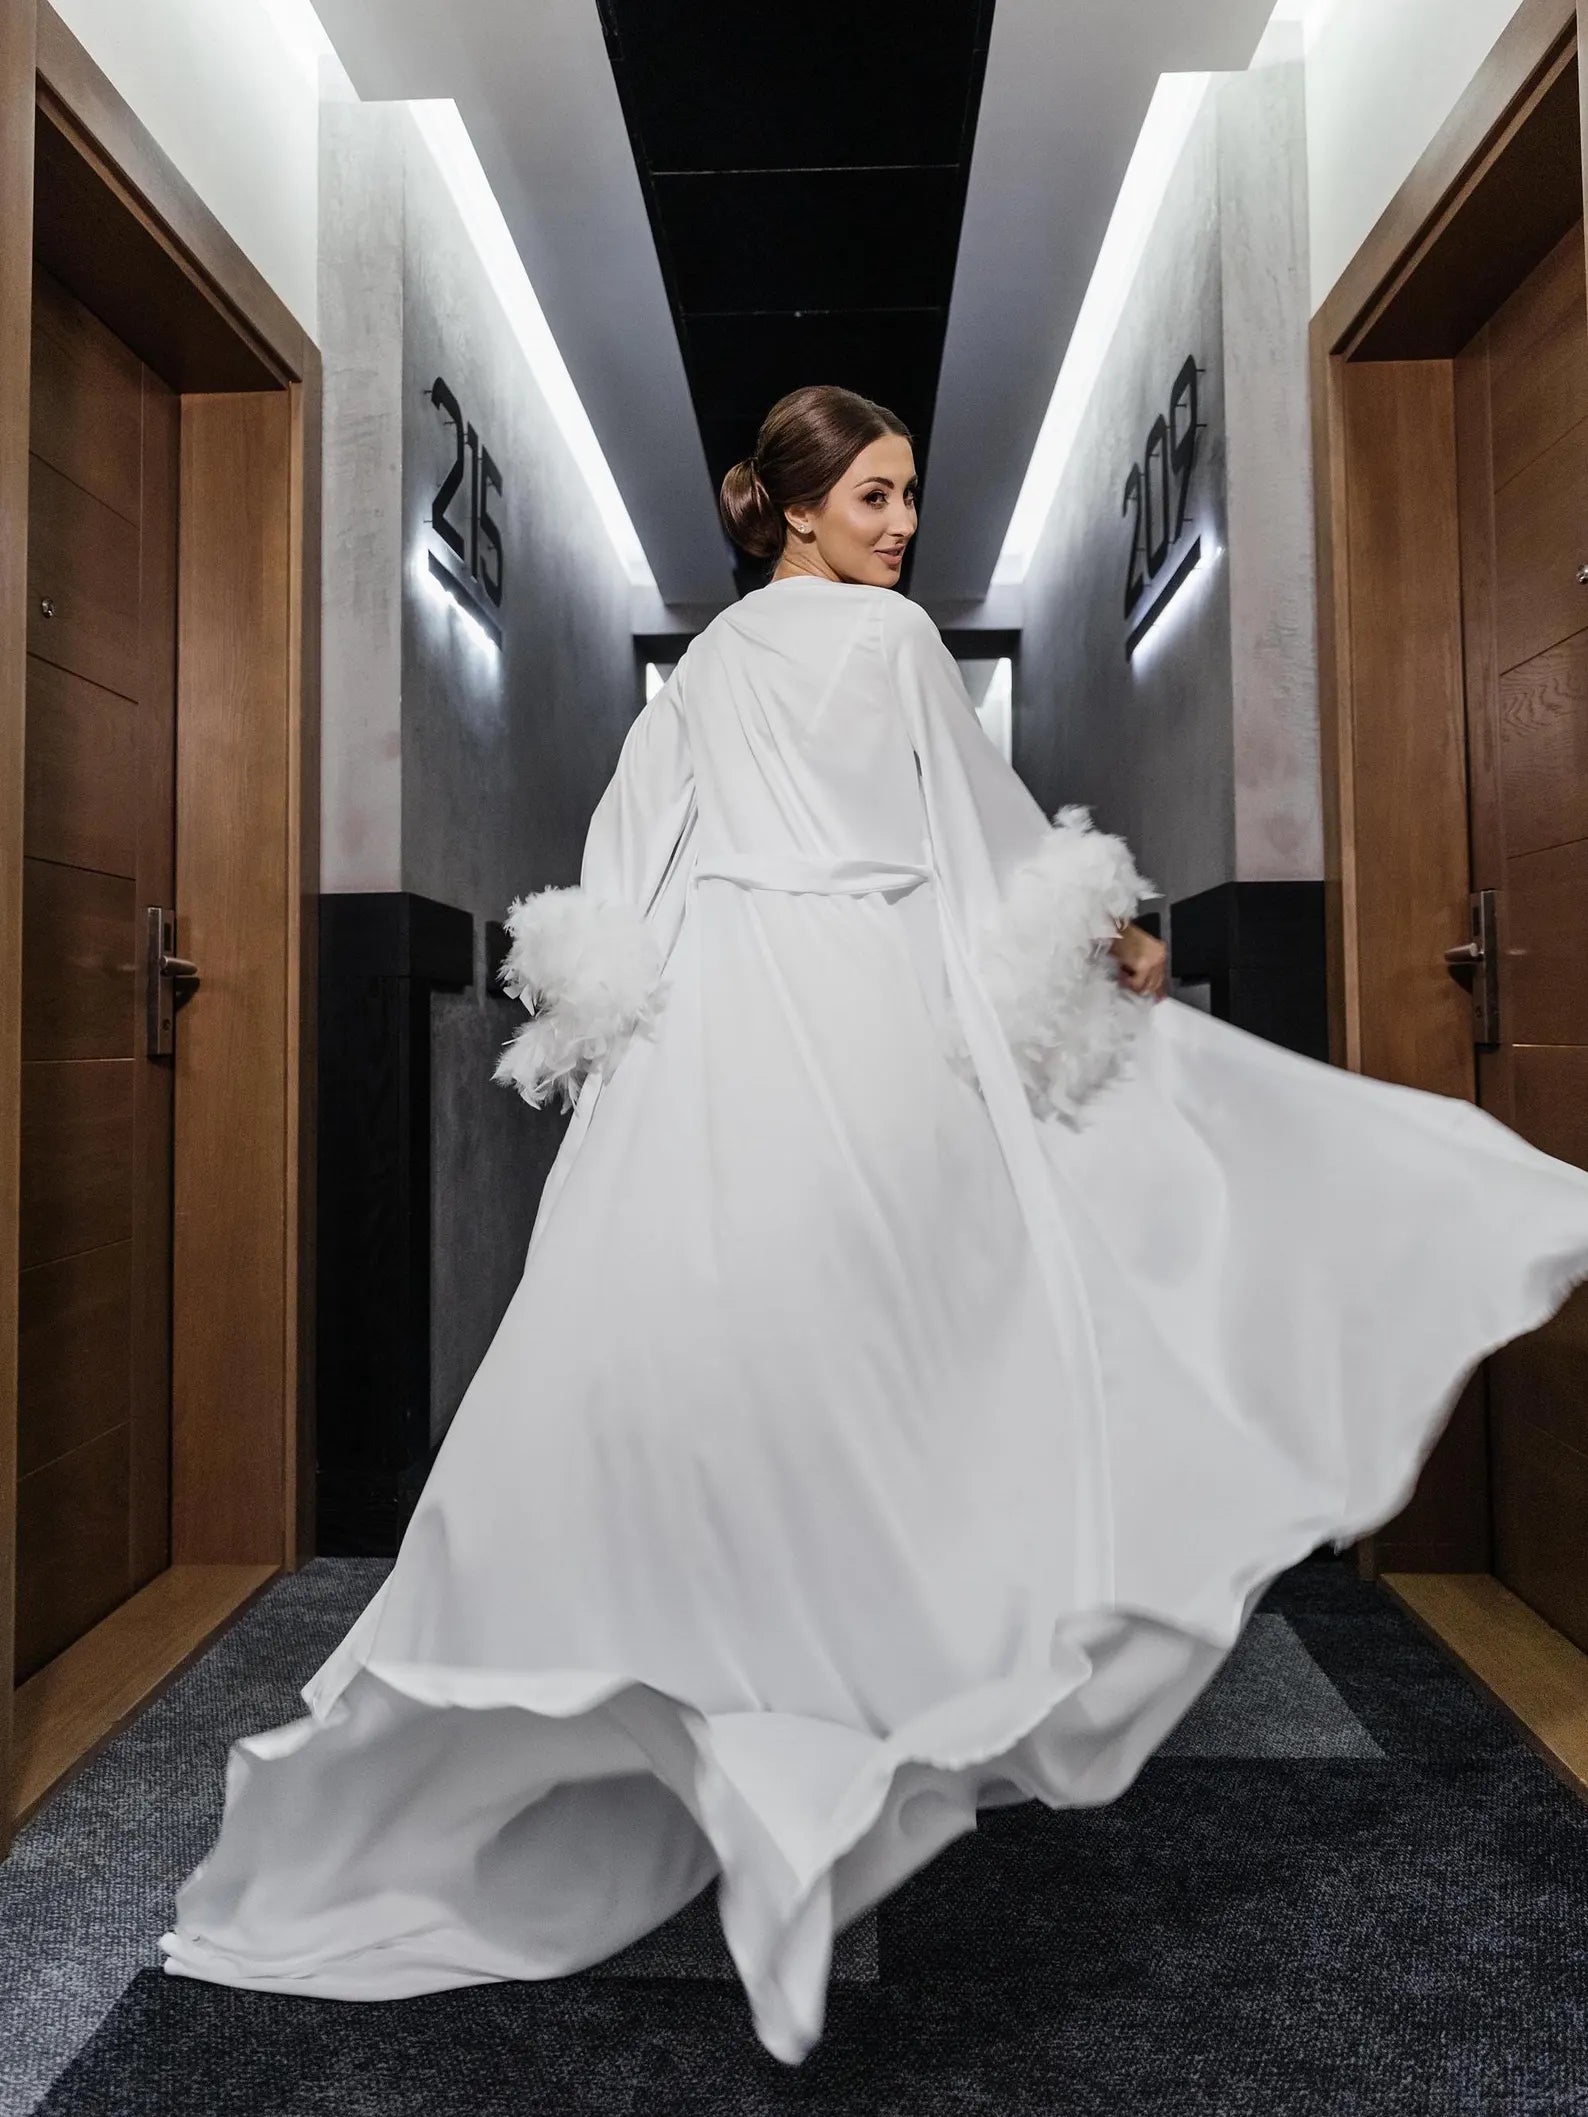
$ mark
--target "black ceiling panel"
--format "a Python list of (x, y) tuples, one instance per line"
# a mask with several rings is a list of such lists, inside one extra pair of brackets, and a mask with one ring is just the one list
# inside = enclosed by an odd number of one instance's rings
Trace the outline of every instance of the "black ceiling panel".
[[(601, 17), (680, 341), (714, 490), (730, 465), (751, 450), (760, 420), (779, 395), (806, 382), (836, 382), (888, 403), (910, 426), (924, 471), (994, 0), (919, 0), (908, 10), (854, 7), (853, 0), (811, 0), (799, 10), (771, 10), (743, 0), (599, 0)], [(740, 568), (741, 585), (752, 585), (763, 570)]]
[[(931, 421), (941, 346), (931, 326), (937, 312), (857, 317), (853, 314), (788, 316), (732, 315), (691, 319), (690, 344), (698, 401), (710, 407), (701, 420), (731, 419), (740, 433), (748, 422), (748, 438), (724, 459), (728, 464), (747, 454), (766, 409), (780, 396), (805, 381), (840, 382), (894, 409), (922, 445)], [(719, 460), (708, 444), (708, 460)]]
[(686, 316), (730, 310), (880, 309), (946, 307), (952, 279), (953, 251), (943, 232), (958, 227), (961, 173), (952, 168), (915, 171), (836, 170), (693, 176), (659, 175), (653, 179), (658, 217), (673, 261), (678, 300)]
[(657, 171), (957, 163), (964, 148), (968, 85), (979, 80), (985, 29), (981, 8), (964, 0), (916, 0), (908, 9), (856, 6), (853, 0), (808, 0), (801, 7), (774, 7), (755, 0), (600, 0), (610, 49), (633, 108), (644, 115), (643, 137), (650, 168)]

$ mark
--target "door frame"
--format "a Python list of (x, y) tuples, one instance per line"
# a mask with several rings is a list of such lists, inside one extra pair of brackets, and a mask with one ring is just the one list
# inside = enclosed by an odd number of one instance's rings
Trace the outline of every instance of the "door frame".
[[(1487, 317), (1566, 232), (1559, 219), (1574, 184), (1581, 213), (1588, 127), (1579, 49), (1588, 61), (1588, 0), (1523, 0), (1460, 100), (1318, 310), (1310, 329), (1319, 613), (1319, 704), (1331, 1056), (1340, 1065), (1476, 1101), (1483, 1059), (1473, 1050), (1466, 990), (1442, 970), (1440, 952), (1467, 938), (1468, 891), (1477, 881), (1469, 820), (1461, 494), (1457, 473), (1458, 355)], [(1429, 1458), (1408, 1509), (1356, 1547), (1360, 1573), (1384, 1583), (1484, 1684), (1569, 1782), (1588, 1792), (1588, 1662), (1490, 1576), (1488, 1437), (1481, 1368)], [(1527, 1696), (1523, 1662), (1549, 1674), (1535, 1697)]]
[[(1456, 471), (1456, 357), (1488, 314), (1565, 231), (1555, 224), (1567, 187), (1581, 189), (1584, 157), (1577, 0), (1524, 0), (1460, 102), (1325, 300), (1311, 324), (1319, 627), (1320, 735), (1331, 1056), (1338, 1064), (1473, 1101), (1479, 1085), (1465, 990), (1442, 969), (1442, 950), (1466, 939), (1471, 880), (1459, 492)], [(1488, 1571), (1489, 1555), (1487, 1439), (1480, 1371), (1432, 1453), (1409, 1509), (1358, 1547), (1361, 1570)]]
[[(312, 341), (45, 0), (8, 0), (0, 16), (0, 1113), (0, 1854), (17, 1819), (116, 1730), (275, 1574), (309, 1556), (311, 1538), (315, 1011), (319, 836), (320, 358)], [(182, 394), (176, 802), (178, 953), (196, 955), (204, 981), (178, 1021), (174, 1166), (172, 1352), (172, 1567), (17, 1692), (13, 1692), (24, 759), (31, 296), (35, 206), (53, 209), (51, 271), (66, 250), (80, 296)], [(67, 172), (37, 190), (35, 168)]]
[[(1310, 327), (1319, 610), (1321, 764), (1324, 798), (1331, 1057), (1360, 1071), (1381, 1021), (1383, 963), (1364, 931), (1363, 902), (1367, 886), (1387, 874), (1390, 851), (1358, 826), (1353, 770), (1361, 628), (1354, 629), (1350, 574), (1354, 514), (1372, 497), (1354, 479), (1347, 448), (1348, 372), (1364, 360), (1364, 347), (1397, 303), (1404, 313), (1415, 301), (1417, 275), (1444, 241), (1446, 272), (1459, 265), (1462, 217), (1480, 187), (1525, 137), (1541, 93), (1578, 48), (1580, 16), (1588, 23), (1588, 0), (1524, 0), (1460, 101), (1319, 308)], [(1435, 676), (1441, 709), (1449, 710), (1446, 670), (1460, 665), (1461, 640), (1445, 613), (1445, 637), (1430, 636), (1414, 673)], [(1464, 774), (1459, 798), (1451, 776), (1438, 789), (1443, 828), (1466, 837)], [(1426, 366), (1449, 365), (1458, 346), (1428, 355)], [(1424, 578), (1450, 563), (1449, 549), (1441, 548)], [(1443, 1067), (1424, 1061), (1421, 1071), (1449, 1078)], [(1579, 134), (1578, 168), (1588, 162)], [(1438, 324), (1429, 324), (1430, 347), (1437, 340)], [(1430, 375), (1421, 387), (1441, 387)]]

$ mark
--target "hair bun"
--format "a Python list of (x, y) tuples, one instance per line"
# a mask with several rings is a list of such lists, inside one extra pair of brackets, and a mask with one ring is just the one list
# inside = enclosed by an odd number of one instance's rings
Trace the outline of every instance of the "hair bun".
[(719, 509), (725, 528), (735, 544), (754, 559), (776, 558), (783, 545), (782, 520), (751, 458), (736, 463), (724, 478), (719, 497)]

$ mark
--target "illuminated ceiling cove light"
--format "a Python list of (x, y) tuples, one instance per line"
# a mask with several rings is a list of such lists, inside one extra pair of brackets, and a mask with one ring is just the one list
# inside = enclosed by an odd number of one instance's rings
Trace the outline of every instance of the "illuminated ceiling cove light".
[(426, 99), (408, 106), (446, 183), (541, 392), (591, 494), (610, 541), (633, 587), (655, 591), (655, 581), (630, 517), (454, 101)]
[(1331, 12), (1336, 0), (1277, 0), (1251, 63), (1254, 67), (1301, 58), (1312, 48), (1325, 17)]
[(993, 577), (996, 585), (1023, 583), (1046, 521), (1176, 163), (1212, 81), (1210, 73), (1161, 75), (1137, 141), (1033, 451)]
[(320, 63), (323, 58), (334, 58), (334, 49), (310, 0), (263, 0), (264, 11), (284, 47), (289, 51), (311, 85), (318, 81)]
[(977, 709), (982, 726), (995, 744), (1006, 762), (1012, 762), (1013, 663), (1009, 657), (998, 658), (980, 705)]
[(664, 679), (656, 664), (652, 662), (645, 665), (644, 674), (644, 693), (647, 703), (664, 688)]
[(1302, 26), (1309, 50), (1322, 27), (1337, 5), (1339, 0), (1276, 0), (1271, 24), (1294, 22)]

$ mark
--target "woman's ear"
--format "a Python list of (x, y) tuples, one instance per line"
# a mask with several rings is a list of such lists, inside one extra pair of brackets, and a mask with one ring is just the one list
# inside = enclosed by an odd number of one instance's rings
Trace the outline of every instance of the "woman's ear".
[(809, 541), (814, 533), (808, 517), (802, 519), (791, 512), (785, 514), (785, 520), (789, 530), (803, 541)]

